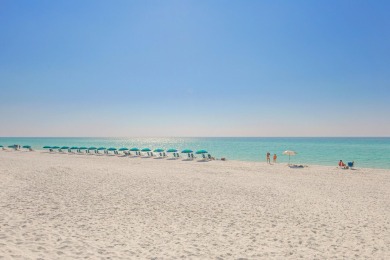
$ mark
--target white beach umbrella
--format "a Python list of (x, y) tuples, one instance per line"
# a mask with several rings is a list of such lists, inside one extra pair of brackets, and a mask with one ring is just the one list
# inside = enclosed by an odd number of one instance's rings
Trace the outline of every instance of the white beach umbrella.
[(284, 155), (288, 155), (289, 157), (289, 165), (290, 163), (290, 156), (294, 156), (298, 153), (297, 152), (289, 150), (284, 151), (282, 154)]

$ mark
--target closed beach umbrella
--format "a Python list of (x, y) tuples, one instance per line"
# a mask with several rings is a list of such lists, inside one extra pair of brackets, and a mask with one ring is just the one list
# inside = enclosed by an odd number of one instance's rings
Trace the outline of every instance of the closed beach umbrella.
[(202, 154), (209, 153), (205, 150), (199, 150), (195, 153), (198, 154)]
[(182, 153), (193, 153), (193, 151), (189, 149), (185, 149), (180, 152)]
[(172, 153), (172, 152), (175, 153), (179, 150), (171, 148), (167, 150), (167, 152)]
[(288, 155), (289, 157), (289, 165), (290, 163), (290, 156), (294, 156), (298, 153), (296, 152), (291, 150), (287, 150), (282, 153), (284, 155)]
[(159, 152), (157, 153), (164, 152), (164, 149), (158, 148), (153, 151), (155, 152)]

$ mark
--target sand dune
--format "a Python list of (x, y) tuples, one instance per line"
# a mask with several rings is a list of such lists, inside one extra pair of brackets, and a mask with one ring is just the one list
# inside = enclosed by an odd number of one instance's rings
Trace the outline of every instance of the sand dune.
[(342, 170), (335, 167), (312, 166), (302, 169), (290, 169), (285, 165), (231, 161), (193, 162), (105, 156), (54, 154), (42, 152), (0, 152), (0, 259), (118, 259), (141, 258), (173, 259), (180, 258), (205, 259), (235, 259), (239, 258), (256, 259), (330, 259), (390, 259), (390, 171), (376, 169)]

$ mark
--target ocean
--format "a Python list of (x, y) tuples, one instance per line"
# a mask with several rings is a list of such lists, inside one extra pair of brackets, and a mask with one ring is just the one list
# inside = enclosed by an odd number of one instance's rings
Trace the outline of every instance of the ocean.
[(205, 149), (213, 156), (217, 158), (225, 157), (228, 160), (252, 161), (261, 162), (266, 160), (266, 153), (270, 151), (272, 159), (273, 154), (278, 154), (277, 163), (288, 163), (288, 156), (282, 155), (282, 151), (289, 150), (297, 151), (297, 155), (291, 157), (291, 163), (297, 164), (337, 166), (339, 159), (345, 162), (354, 161), (356, 167), (390, 169), (390, 138), (360, 138), (355, 137), (347, 138), (331, 138), (323, 137), (319, 138), (303, 137), (299, 138), (281, 137), (276, 138), (260, 137), (222, 137), (218, 138), (212, 137), (206, 138), (202, 137), (190, 138), (173, 137), (161, 138), (48, 138), (18, 138), (0, 137), (0, 145), (6, 146), (15, 144), (26, 145), (31, 145), (33, 149), (41, 150), (44, 145), (53, 146), (84, 146), (88, 147), (93, 146), (98, 147), (102, 146), (119, 148), (123, 147), (132, 148), (132, 147), (143, 148), (147, 147), (151, 149), (160, 148), (166, 149), (173, 148), (180, 150), (188, 148), (194, 151), (201, 149)]

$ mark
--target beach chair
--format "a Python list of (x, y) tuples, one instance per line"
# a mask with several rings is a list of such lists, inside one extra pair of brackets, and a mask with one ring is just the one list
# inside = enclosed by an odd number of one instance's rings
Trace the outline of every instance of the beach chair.
[(350, 162), (347, 163), (347, 164), (349, 168), (349, 169), (354, 170), (354, 161)]
[(211, 160), (209, 161), (214, 160), (216, 159), (210, 155), (212, 154), (208, 154), (207, 156), (208, 160)]
[(204, 162), (209, 161), (209, 160), (206, 155), (207, 154), (201, 154), (202, 157), (201, 157), (199, 161), (203, 161)]

